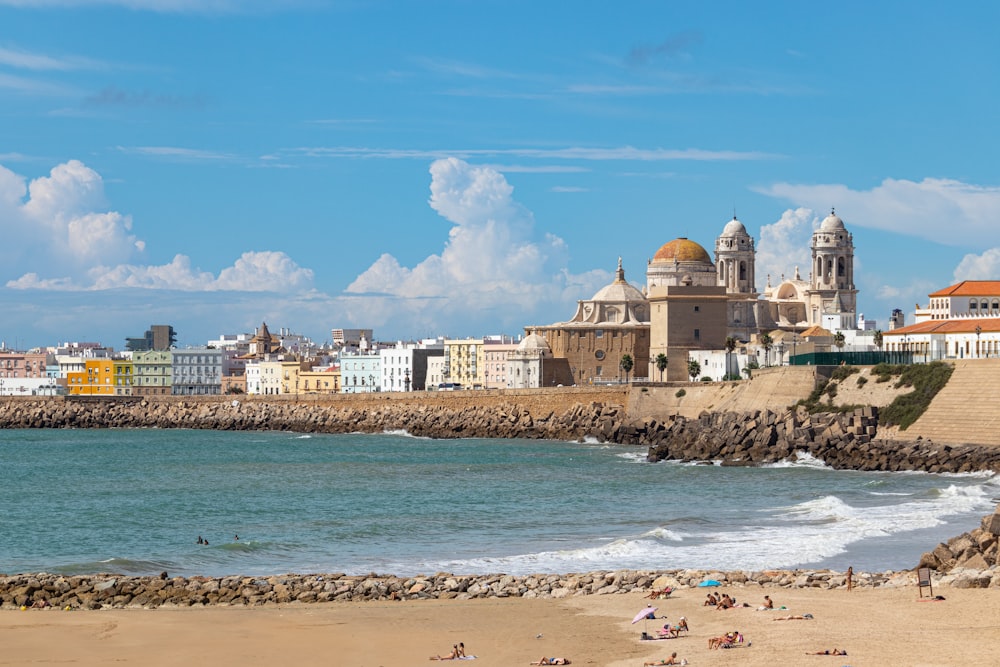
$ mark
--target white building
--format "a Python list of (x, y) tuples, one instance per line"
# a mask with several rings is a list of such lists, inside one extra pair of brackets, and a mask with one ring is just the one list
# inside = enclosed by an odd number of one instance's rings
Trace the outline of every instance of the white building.
[(380, 391), (382, 380), (381, 358), (379, 353), (368, 354), (360, 353), (341, 354), (340, 358), (341, 366), (341, 393), (369, 393)]
[(951, 359), (983, 358), (1000, 356), (1000, 281), (968, 281), (961, 282), (930, 294), (926, 307), (916, 307), (914, 324), (893, 329), (883, 333), (884, 349), (888, 352), (900, 352), (912, 357), (917, 362)]
[(178, 349), (172, 350), (172, 395), (221, 395), (222, 379), (222, 351), (205, 347), (197, 348)]
[(424, 390), (427, 384), (429, 359), (433, 357), (443, 357), (444, 353), (443, 339), (426, 339), (419, 342), (398, 342), (394, 347), (378, 349), (378, 355), (381, 359), (380, 390), (402, 392)]

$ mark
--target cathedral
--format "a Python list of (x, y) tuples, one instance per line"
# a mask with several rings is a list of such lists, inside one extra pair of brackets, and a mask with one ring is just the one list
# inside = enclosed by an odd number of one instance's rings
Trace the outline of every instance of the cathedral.
[[(620, 257), (615, 280), (588, 300), (579, 300), (575, 315), (567, 322), (526, 327), (526, 333), (544, 337), (559, 368), (565, 366), (563, 380), (577, 384), (624, 379), (621, 359), (626, 353), (633, 362), (634, 375), (648, 374), (651, 380), (687, 380), (687, 352), (696, 349), (724, 349), (727, 337), (750, 343), (761, 333), (781, 330), (796, 333), (815, 326), (830, 330), (855, 329), (857, 292), (854, 282), (854, 239), (833, 211), (812, 234), (810, 272), (805, 280), (796, 266), (791, 278), (784, 277), (773, 287), (769, 275), (763, 293), (756, 290), (755, 241), (736, 217), (726, 224), (714, 244), (714, 260), (700, 243), (681, 237), (661, 246), (647, 264), (645, 287), (641, 291), (627, 282)], [(660, 370), (657, 359), (666, 358), (667, 368)]]

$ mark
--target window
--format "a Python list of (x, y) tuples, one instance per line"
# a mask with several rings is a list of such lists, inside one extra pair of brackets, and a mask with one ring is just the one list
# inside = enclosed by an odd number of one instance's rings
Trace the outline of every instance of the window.
[(595, 338), (601, 338), (604, 336), (604, 332), (602, 329), (598, 329), (596, 330), (595, 331)]
[(695, 340), (700, 340), (700, 329), (695, 328), (693, 336)]
[(700, 306), (696, 306), (698, 305), (694, 306), (694, 312), (700, 312)]

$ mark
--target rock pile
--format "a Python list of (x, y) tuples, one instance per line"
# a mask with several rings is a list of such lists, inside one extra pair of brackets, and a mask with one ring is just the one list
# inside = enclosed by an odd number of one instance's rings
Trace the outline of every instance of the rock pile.
[(952, 586), (962, 588), (1000, 587), (1000, 504), (994, 513), (983, 518), (980, 527), (970, 532), (964, 533), (938, 545), (935, 549), (922, 555), (918, 568), (927, 567), (946, 575), (941, 581)]
[(638, 440), (649, 442), (648, 460), (655, 461), (667, 459), (687, 461), (720, 460), (729, 465), (755, 465), (794, 458), (797, 452), (805, 452), (836, 469), (887, 471), (968, 472), (987, 470), (1000, 471), (1000, 449), (972, 445), (936, 445), (928, 441), (904, 442), (876, 440), (878, 411), (876, 407), (864, 407), (849, 413), (810, 414), (803, 408), (777, 413), (768, 410), (743, 413), (704, 413), (695, 421), (676, 416), (670, 423), (660, 423), (650, 420), (639, 429)]
[[(218, 578), (196, 577), (134, 577), (111, 574), (68, 576), (44, 573), (28, 575), (0, 576), (0, 608), (30, 606), (43, 599), (53, 608), (88, 609), (175, 606), (251, 606), (342, 601), (499, 598), (561, 598), (584, 595), (609, 595), (660, 590), (668, 586), (676, 589), (693, 588), (706, 579), (714, 579), (729, 587), (838, 588), (845, 585), (845, 574), (826, 570), (804, 570), (725, 573), (701, 570), (646, 571), (620, 570), (564, 575), (459, 575), (440, 573), (430, 576), (402, 577), (375, 575), (350, 576), (343, 574), (305, 575), (292, 574), (264, 577), (229, 576)], [(896, 586), (914, 584), (911, 573), (855, 573), (855, 586)]]
[(574, 440), (590, 436), (614, 442), (625, 421), (623, 406), (594, 402), (575, 405), (560, 415), (551, 410), (535, 413), (512, 402), (487, 405), (425, 406), (418, 403), (304, 403), (226, 400), (207, 401), (159, 400), (12, 400), (0, 405), (0, 428), (175, 428), (237, 430), (282, 430), (311, 433), (381, 432), (388, 430), (405, 430), (415, 436), (439, 438), (472, 437)]

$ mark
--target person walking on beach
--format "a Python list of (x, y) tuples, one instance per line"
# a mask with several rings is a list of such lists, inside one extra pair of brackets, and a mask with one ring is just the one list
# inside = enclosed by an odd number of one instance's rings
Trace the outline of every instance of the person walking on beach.
[(853, 567), (849, 566), (846, 573), (846, 588), (848, 592), (851, 592), (853, 587)]

